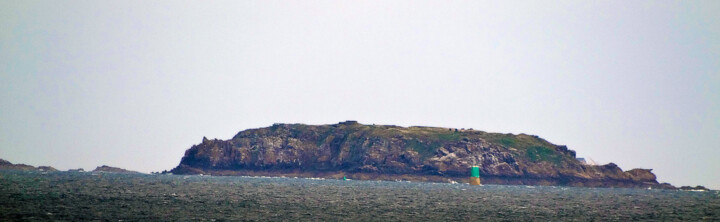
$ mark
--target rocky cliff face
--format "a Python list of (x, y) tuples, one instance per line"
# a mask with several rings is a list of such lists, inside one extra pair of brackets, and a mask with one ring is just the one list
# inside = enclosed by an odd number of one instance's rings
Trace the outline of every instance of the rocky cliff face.
[(410, 127), (363, 125), (353, 121), (330, 125), (277, 124), (270, 127), (242, 131), (230, 140), (209, 140), (204, 137), (202, 143), (194, 146), (187, 150), (179, 165), (170, 172), (178, 174), (249, 175), (258, 175), (319, 177), (368, 179), (430, 181), (446, 182), (450, 180), (466, 181), (472, 165), (480, 166), (482, 183), (509, 184), (589, 186), (610, 187), (650, 187), (671, 188), (670, 184), (659, 184), (654, 174), (647, 169), (635, 169), (624, 172), (615, 164), (596, 166), (586, 165), (576, 160), (575, 152), (566, 147), (552, 144), (536, 136), (522, 134), (518, 135), (493, 133), (474, 130), (464, 130), (430, 127)]

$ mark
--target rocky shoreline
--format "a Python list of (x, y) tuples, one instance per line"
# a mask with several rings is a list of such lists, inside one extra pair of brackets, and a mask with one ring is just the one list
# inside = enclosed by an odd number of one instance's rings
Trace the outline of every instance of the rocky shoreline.
[[(180, 170), (172, 171), (180, 175), (201, 175), (224, 176), (256, 176), (279, 177), (313, 178), (336, 179), (343, 179), (343, 177), (355, 180), (371, 180), (394, 181), (411, 181), (415, 182), (468, 183), (468, 177), (448, 176), (413, 174), (389, 174), (367, 173), (360, 172), (352, 173), (341, 171), (320, 171), (278, 170), (212, 170), (200, 171), (194, 169), (191, 171), (184, 171)], [(588, 180), (580, 179), (570, 180), (539, 178), (515, 177), (504, 177), (484, 176), (481, 181), (485, 184), (520, 185), (559, 186), (586, 187), (611, 187), (634, 188), (640, 188), (644, 189), (649, 187), (663, 189), (679, 189), (667, 183), (656, 184), (651, 182), (645, 183), (639, 183), (620, 180)], [(691, 187), (689, 190), (695, 189)]]

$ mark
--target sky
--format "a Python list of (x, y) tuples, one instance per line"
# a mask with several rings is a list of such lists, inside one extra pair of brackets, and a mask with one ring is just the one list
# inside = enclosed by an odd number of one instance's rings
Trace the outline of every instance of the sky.
[(275, 123), (331, 124), (351, 119), (367, 124), (469, 128), (491, 132), (532, 134), (577, 151), (578, 157), (588, 157), (602, 164), (614, 162), (624, 169), (651, 168), (659, 180), (677, 185), (703, 185), (720, 190), (720, 94), (720, 1), (287, 1), (64, 1), (4, 0), (0, 2), (0, 157), (14, 163), (52, 166), (62, 170), (107, 165), (145, 172), (168, 170), (176, 166), (187, 149), (201, 142), (203, 137), (229, 139), (241, 130), (270, 126)]

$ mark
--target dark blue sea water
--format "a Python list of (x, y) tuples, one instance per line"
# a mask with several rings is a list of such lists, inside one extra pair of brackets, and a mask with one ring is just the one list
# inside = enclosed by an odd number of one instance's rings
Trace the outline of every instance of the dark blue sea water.
[(235, 177), (163, 175), (142, 175), (101, 173), (70, 173), (64, 172), (43, 174), (34, 172), (0, 171), (0, 220), (177, 220), (209, 221), (236, 220), (254, 220), (258, 221), (277, 220), (349, 220), (392, 221), (500, 220), (579, 221), (596, 220), (611, 221), (646, 220), (720, 220), (720, 191), (699, 192), (664, 190), (491, 185), (473, 186), (465, 184), (430, 183), (383, 181), (332, 180), (289, 178)]

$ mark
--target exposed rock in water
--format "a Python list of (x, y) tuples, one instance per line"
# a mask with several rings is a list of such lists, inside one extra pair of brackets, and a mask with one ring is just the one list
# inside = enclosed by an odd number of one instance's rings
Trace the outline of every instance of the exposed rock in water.
[(140, 172), (126, 170), (121, 168), (113, 167), (105, 165), (101, 165), (103, 166), (99, 166), (91, 172), (101, 172), (120, 173), (137, 173), (139, 174)]
[(30, 165), (22, 164), (13, 164), (10, 162), (3, 159), (0, 159), (0, 170), (16, 170), (37, 171), (45, 171), (49, 172), (56, 171), (58, 170), (54, 168), (49, 166), (40, 166), (36, 168), (36, 167)]
[(694, 187), (688, 186), (682, 186), (679, 188), (680, 190), (689, 191), (709, 191), (711, 190), (703, 186), (698, 185)]
[(446, 182), (450, 180), (467, 181), (470, 167), (474, 165), (480, 166), (482, 183), (498, 184), (555, 185), (605, 187), (675, 188), (668, 184), (659, 184), (650, 169), (635, 169), (624, 172), (614, 163), (598, 166), (583, 164), (576, 159), (575, 152), (562, 145), (556, 145), (536, 136), (523, 134), (516, 135), (432, 127), (403, 127), (383, 125), (364, 125), (352, 120), (331, 125), (277, 124), (270, 127), (241, 131), (230, 140), (206, 139), (187, 150), (179, 165), (170, 172), (177, 174), (249, 175), (314, 177), (368, 179), (426, 181)]

